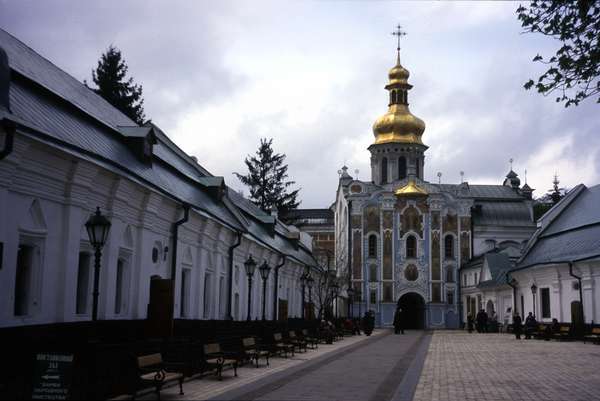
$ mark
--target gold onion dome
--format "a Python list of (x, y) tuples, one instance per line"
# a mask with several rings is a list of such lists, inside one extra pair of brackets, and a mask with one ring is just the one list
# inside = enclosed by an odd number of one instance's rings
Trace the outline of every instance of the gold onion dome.
[(385, 87), (390, 93), (390, 103), (387, 113), (377, 119), (373, 126), (373, 131), (375, 138), (375, 144), (394, 143), (416, 144), (423, 145), (421, 137), (425, 129), (425, 122), (411, 113), (408, 106), (407, 97), (407, 92), (413, 87), (408, 83), (409, 71), (402, 66), (398, 57), (396, 65), (389, 72), (389, 84)]
[(424, 189), (420, 187), (415, 183), (413, 179), (409, 179), (408, 183), (404, 187), (399, 188), (395, 191), (395, 195), (399, 197), (411, 197), (428, 196), (428, 192)]

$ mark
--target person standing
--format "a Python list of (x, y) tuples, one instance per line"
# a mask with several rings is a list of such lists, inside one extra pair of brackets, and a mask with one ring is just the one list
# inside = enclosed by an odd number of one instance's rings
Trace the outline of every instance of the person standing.
[(399, 306), (396, 310), (394, 317), (394, 322), (393, 322), (395, 330), (395, 334), (404, 334), (403, 315), (402, 317), (403, 312), (401, 308)]
[(513, 330), (516, 337), (516, 339), (521, 339), (522, 325), (522, 320), (518, 312), (516, 312), (513, 317)]
[(530, 311), (525, 321), (525, 339), (531, 339), (532, 335), (535, 331), (537, 326), (537, 322), (534, 315)]

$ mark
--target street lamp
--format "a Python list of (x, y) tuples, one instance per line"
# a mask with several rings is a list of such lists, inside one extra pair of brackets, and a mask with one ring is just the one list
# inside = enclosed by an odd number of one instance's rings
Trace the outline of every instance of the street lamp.
[(266, 285), (267, 281), (271, 268), (268, 264), (267, 264), (266, 259), (261, 266), (260, 265), (259, 271), (263, 281), (263, 290), (262, 311), (262, 319), (265, 320), (266, 318), (265, 308), (266, 302)]
[(354, 292), (355, 292), (353, 288), (351, 287), (350, 286), (347, 290), (348, 297), (349, 301), (349, 312), (348, 314), (351, 319), (352, 319), (353, 315), (353, 308), (352, 308)]
[(533, 299), (533, 314), (535, 317), (536, 313), (536, 301), (537, 287), (534, 282), (534, 284), (532, 284), (531, 288)]
[(91, 215), (85, 224), (90, 243), (95, 250), (94, 281), (93, 284), (93, 301), (92, 320), (96, 322), (98, 311), (99, 283), (101, 259), (101, 251), (107, 240), (111, 225), (110, 221), (106, 217), (101, 214), (99, 206), (97, 208), (95, 214)]
[(309, 300), (308, 298), (309, 309), (308, 318), (311, 319), (312, 317), (312, 312), (313, 308), (312, 301), (312, 288), (314, 284), (314, 279), (310, 274), (306, 279), (306, 285), (308, 286), (309, 292)]
[(252, 280), (256, 267), (256, 263), (251, 254), (244, 264), (247, 276), (248, 276), (248, 296), (247, 317), (247, 321), (251, 320), (251, 306), (252, 284)]

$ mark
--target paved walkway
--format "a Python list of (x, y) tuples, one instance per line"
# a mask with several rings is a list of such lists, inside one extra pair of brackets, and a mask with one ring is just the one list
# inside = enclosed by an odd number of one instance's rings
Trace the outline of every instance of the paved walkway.
[(513, 336), (505, 334), (480, 334), (451, 331), (436, 331), (433, 335), (427, 356), (414, 398), (415, 401), (452, 401), (475, 400), (494, 401), (507, 400), (584, 401), (600, 400), (600, 346), (578, 342), (564, 342), (532, 340), (516, 340)]
[[(220, 382), (211, 377), (194, 380), (184, 383), (185, 396), (179, 396), (175, 387), (165, 389), (162, 393), (164, 400), (195, 399), (229, 400), (314, 401), (385, 401), (390, 400), (407, 401), (411, 399), (418, 380), (419, 364), (424, 360), (430, 335), (423, 332), (407, 332), (405, 336), (393, 335), (388, 329), (374, 332), (371, 337), (359, 336), (348, 337), (331, 345), (320, 345), (318, 350), (300, 354), (296, 354), (295, 358), (273, 358), (270, 368), (241, 367), (238, 371), (239, 378), (231, 378), (230, 372), (226, 372), (224, 380)], [(153, 399), (154, 395), (148, 395), (143, 399)]]

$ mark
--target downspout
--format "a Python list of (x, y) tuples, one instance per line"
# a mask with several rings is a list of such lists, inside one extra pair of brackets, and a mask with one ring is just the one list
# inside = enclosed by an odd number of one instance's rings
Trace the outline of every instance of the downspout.
[(286, 255), (281, 255), (281, 262), (274, 267), (274, 279), (273, 302), (273, 320), (277, 322), (278, 316), (278, 287), (279, 269), (285, 265), (286, 261)]
[(228, 298), (226, 320), (233, 320), (232, 312), (233, 278), (234, 256), (234, 250), (241, 244), (242, 232), (236, 230), (236, 241), (233, 245), (229, 247), (228, 251), (229, 261), (228, 289), (228, 293), (229, 297)]
[(584, 312), (583, 303), (582, 290), (582, 286), (581, 277), (574, 274), (572, 269), (573, 267), (573, 263), (574, 262), (570, 261), (568, 262), (569, 268), (569, 275), (577, 279), (579, 284), (579, 298), (581, 307), (582, 319), (582, 324), (585, 324)]
[(14, 136), (16, 128), (16, 124), (8, 119), (2, 119), (2, 125), (5, 131), (5, 135), (4, 146), (0, 153), (0, 160), (1, 160), (8, 156), (13, 150)]
[(511, 273), (507, 272), (506, 277), (506, 282), (513, 290), (513, 303), (512, 316), (513, 314), (513, 317), (516, 312), (517, 292), (517, 288), (513, 283), (512, 279), (510, 278), (510, 274)]
[(178, 237), (179, 227), (185, 223), (189, 220), (189, 215), (190, 205), (184, 202), (183, 207), (184, 215), (182, 219), (174, 223), (173, 228), (173, 243), (171, 267), (171, 277), (173, 289), (173, 306), (175, 303), (175, 291), (176, 271), (177, 255), (178, 241)]

